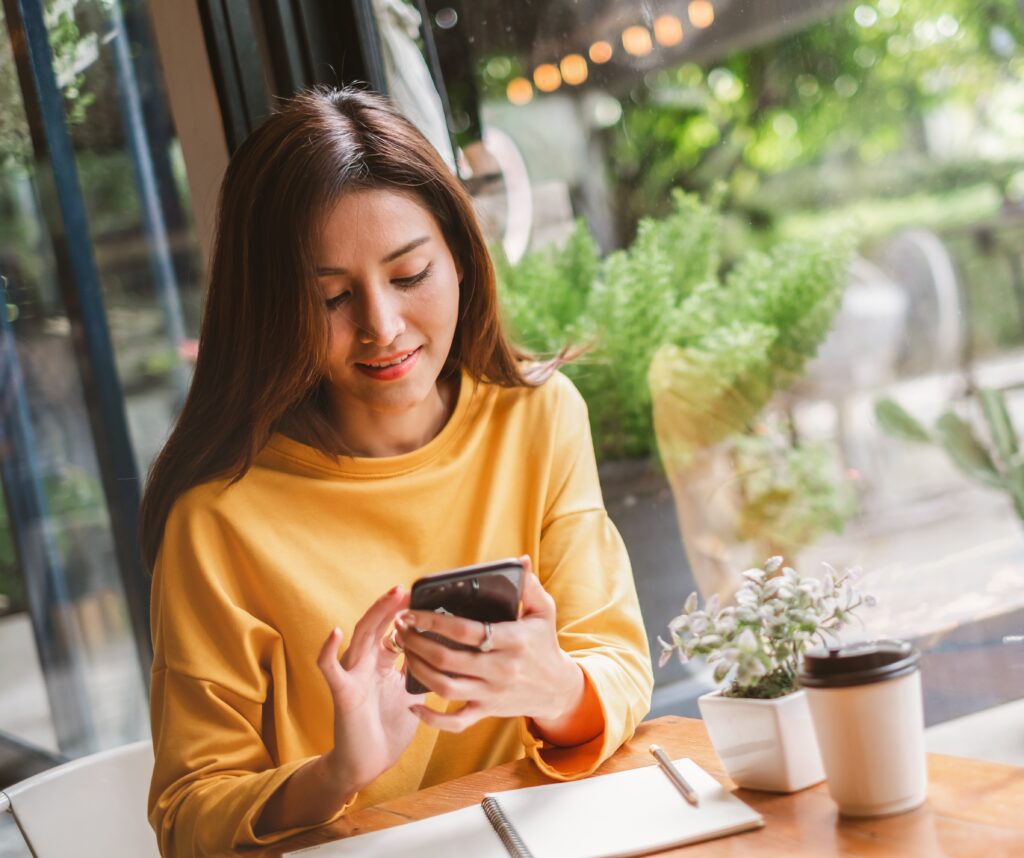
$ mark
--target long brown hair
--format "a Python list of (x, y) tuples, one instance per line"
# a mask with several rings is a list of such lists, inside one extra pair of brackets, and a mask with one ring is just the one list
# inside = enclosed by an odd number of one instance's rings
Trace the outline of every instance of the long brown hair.
[(275, 430), (300, 426), (303, 441), (332, 456), (346, 453), (326, 413), (323, 374), (329, 342), (328, 312), (316, 277), (316, 245), (324, 219), (344, 192), (380, 188), (411, 193), (433, 214), (462, 273), (458, 324), (445, 371), (464, 369), (473, 377), (504, 386), (532, 386), (542, 382), (562, 360), (530, 368), (530, 356), (511, 345), (501, 326), (494, 269), (469, 196), (422, 134), (383, 98), (356, 88), (316, 89), (288, 98), (233, 154), (220, 191), (215, 243), (194, 375), (188, 396), (170, 437), (152, 466), (140, 512), (141, 544), (147, 568), (153, 569), (167, 518), (175, 501), (188, 489), (216, 478), (241, 479)]

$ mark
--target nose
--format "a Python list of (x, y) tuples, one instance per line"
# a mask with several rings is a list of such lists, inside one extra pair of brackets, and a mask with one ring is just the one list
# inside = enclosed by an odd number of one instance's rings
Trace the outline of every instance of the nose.
[(360, 317), (357, 321), (360, 342), (384, 347), (389, 345), (405, 332), (406, 328), (400, 305), (401, 299), (394, 291), (384, 288), (369, 288), (360, 302)]

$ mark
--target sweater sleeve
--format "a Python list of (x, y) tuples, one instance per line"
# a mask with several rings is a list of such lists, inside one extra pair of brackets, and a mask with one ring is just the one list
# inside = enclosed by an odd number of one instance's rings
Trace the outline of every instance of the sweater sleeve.
[(553, 470), (537, 561), (539, 578), (556, 603), (559, 642), (563, 650), (578, 662), (600, 701), (604, 724), (601, 733), (585, 744), (569, 748), (550, 747), (530, 731), (527, 720), (521, 720), (521, 735), (528, 754), (549, 777), (565, 780), (589, 775), (630, 737), (650, 707), (653, 679), (651, 658), (625, 545), (604, 508), (585, 404), (569, 381), (558, 375), (554, 380), (562, 386), (556, 407)]
[(149, 795), (149, 818), (164, 858), (229, 854), (241, 846), (270, 844), (297, 832), (295, 828), (257, 837), (253, 827), (268, 799), (308, 758), (278, 763), (267, 731), (272, 729), (267, 704), (273, 692), (273, 673), (283, 660), (278, 632), (256, 618), (248, 609), (235, 573), (242, 560), (214, 515), (185, 496), (171, 513), (154, 573), (151, 606), (153, 626), (154, 660), (151, 688), (151, 722), (156, 760)]

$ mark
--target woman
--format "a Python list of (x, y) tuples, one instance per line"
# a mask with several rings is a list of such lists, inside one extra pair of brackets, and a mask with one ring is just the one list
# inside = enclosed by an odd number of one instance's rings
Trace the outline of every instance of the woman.
[[(527, 754), (550, 776), (565, 779), (588, 775), (626, 739), (649, 708), (652, 679), (647, 645), (625, 550), (602, 505), (584, 403), (554, 364), (538, 365), (510, 346), (499, 324), (494, 272), (468, 198), (424, 138), (383, 100), (358, 90), (310, 92), (293, 98), (245, 141), (231, 161), (221, 193), (218, 234), (194, 380), (176, 427), (153, 468), (143, 504), (141, 539), (153, 577), (152, 723), (156, 757), (149, 812), (164, 855), (199, 856), (277, 840), (341, 814)], [(481, 623), (440, 615), (408, 614), (408, 588), (423, 574), (508, 556), (533, 558), (537, 575), (527, 575), (520, 621), (494, 625), (492, 650), (450, 651), (414, 630), (422, 628), (477, 647), (486, 635)], [(413, 671), (436, 695), (407, 695), (397, 648)]]

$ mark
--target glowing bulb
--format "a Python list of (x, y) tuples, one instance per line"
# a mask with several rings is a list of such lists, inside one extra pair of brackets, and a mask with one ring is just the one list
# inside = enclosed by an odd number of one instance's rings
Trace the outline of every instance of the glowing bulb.
[(521, 106), (530, 102), (533, 97), (533, 88), (529, 80), (523, 77), (516, 77), (509, 82), (506, 89), (506, 94), (510, 103), (517, 106)]
[(631, 26), (622, 32), (622, 40), (623, 46), (628, 53), (636, 57), (644, 56), (650, 53), (653, 47), (650, 33), (645, 27), (639, 26)]
[(607, 62), (613, 57), (613, 47), (608, 41), (597, 41), (590, 46), (589, 52), (589, 56), (592, 62), (596, 64), (602, 64)]
[(683, 39), (684, 35), (682, 26), (680, 21), (676, 16), (670, 15), (662, 15), (655, 19), (654, 24), (654, 33), (656, 41), (662, 46), (669, 47), (679, 44)]
[(585, 59), (580, 54), (569, 54), (562, 59), (560, 63), (561, 76), (565, 83), (572, 85), (578, 85), (583, 83), (588, 78), (588, 67)]
[(560, 73), (557, 67), (552, 64), (541, 64), (535, 68), (533, 75), (534, 82), (538, 89), (543, 92), (552, 92), (558, 89), (562, 82)]
[(689, 19), (694, 26), (698, 28), (705, 28), (709, 26), (714, 22), (715, 16), (713, 5), (709, 0), (692, 0), (689, 5), (688, 10)]

